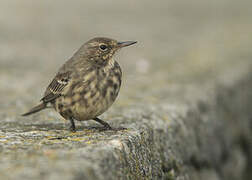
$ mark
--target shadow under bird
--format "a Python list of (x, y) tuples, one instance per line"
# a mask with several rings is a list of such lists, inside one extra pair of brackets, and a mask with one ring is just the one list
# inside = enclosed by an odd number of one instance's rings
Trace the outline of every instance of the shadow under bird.
[(71, 122), (70, 131), (76, 131), (74, 120), (82, 121), (93, 120), (103, 125), (105, 129), (113, 129), (110, 125), (104, 121), (98, 118), (98, 116), (105, 112), (113, 103), (118, 95), (121, 85), (122, 71), (117, 61), (115, 61), (113, 57), (116, 52), (122, 48), (136, 43), (136, 41), (119, 42), (110, 38), (98, 37), (90, 40), (81, 46), (79, 50), (61, 67), (56, 75), (47, 88), (42, 99), (40, 104), (34, 107), (28, 112), (23, 114), (22, 116), (26, 116), (37, 112), (49, 107), (53, 107), (62, 117)]

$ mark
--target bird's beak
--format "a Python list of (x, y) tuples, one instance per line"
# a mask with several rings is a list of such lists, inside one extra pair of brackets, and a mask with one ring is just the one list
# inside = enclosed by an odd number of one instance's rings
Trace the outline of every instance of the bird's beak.
[(118, 41), (117, 46), (120, 48), (132, 45), (138, 42), (136, 41), (126, 41), (124, 42), (119, 42)]

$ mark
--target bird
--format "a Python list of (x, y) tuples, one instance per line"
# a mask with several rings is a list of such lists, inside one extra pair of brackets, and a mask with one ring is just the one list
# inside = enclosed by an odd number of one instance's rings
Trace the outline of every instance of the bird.
[(119, 64), (115, 59), (114, 56), (120, 49), (137, 43), (137, 41), (118, 41), (110, 38), (102, 37), (95, 37), (85, 43), (75, 52), (73, 56), (62, 65), (53, 79), (46, 89), (40, 103), (21, 116), (27, 116), (38, 112), (47, 108), (53, 108), (65, 119), (70, 121), (70, 131), (76, 132), (75, 120), (80, 121), (94, 120), (104, 126), (102, 128), (111, 130), (113, 129), (109, 124), (98, 117), (100, 115), (104, 113), (113, 103), (117, 97), (121, 86), (122, 76), (122, 71)]

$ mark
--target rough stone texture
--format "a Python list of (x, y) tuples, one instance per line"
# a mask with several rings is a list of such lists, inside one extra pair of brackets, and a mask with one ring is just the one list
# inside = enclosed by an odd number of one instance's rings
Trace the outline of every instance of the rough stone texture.
[[(252, 53), (251, 16), (250, 1), (216, 1), (204, 2), (199, 0), (189, 1), (167, 1), (156, 3), (150, 0), (143, 2), (85, 1), (64, 1), (60, 0), (35, 2), (31, 0), (19, 1), (2, 0), (0, 8), (0, 25), (1, 29), (0, 46), (0, 179), (125, 179), (221, 180), (229, 180), (252, 179), (252, 163)], [(58, 115), (52, 111), (47, 110), (26, 118), (20, 117), (21, 113), (37, 103), (57, 68), (86, 40), (96, 35), (125, 40), (139, 40), (139, 45), (126, 49), (117, 56), (124, 71), (123, 85), (118, 99), (111, 109), (101, 117), (115, 127), (128, 127), (123, 131), (100, 131), (99, 125), (94, 122), (77, 123), (78, 132), (70, 133), (67, 129), (68, 124)]]

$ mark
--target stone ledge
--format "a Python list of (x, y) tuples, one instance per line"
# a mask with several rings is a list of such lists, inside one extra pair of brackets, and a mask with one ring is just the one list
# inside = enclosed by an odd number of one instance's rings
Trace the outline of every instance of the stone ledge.
[(209, 80), (204, 84), (196, 83), (192, 86), (184, 86), (178, 91), (174, 91), (177, 102), (173, 104), (161, 100), (159, 104), (151, 104), (135, 103), (134, 107), (117, 107), (115, 112), (103, 117), (107, 119), (111, 118), (113, 126), (121, 126), (128, 127), (128, 130), (116, 132), (110, 131), (100, 132), (98, 128), (91, 128), (95, 125), (86, 124), (79, 124), (78, 133), (69, 133), (63, 123), (57, 122), (51, 117), (44, 119), (47, 112), (31, 117), (31, 121), (18, 117), (13, 121), (6, 119), (1, 123), (0, 134), (1, 139), (0, 150), (1, 155), (0, 172), (0, 179), (133, 179), (212, 179), (247, 179), (251, 177), (250, 169), (251, 165), (251, 140), (252, 134), (251, 127), (252, 87), (252, 74), (250, 70), (227, 83), (223, 78), (213, 81)]

